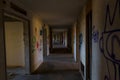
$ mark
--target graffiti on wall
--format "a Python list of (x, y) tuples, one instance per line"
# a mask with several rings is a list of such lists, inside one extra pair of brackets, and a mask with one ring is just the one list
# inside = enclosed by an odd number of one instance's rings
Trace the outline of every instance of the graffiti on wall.
[(79, 38), (79, 48), (80, 50), (83, 42), (83, 35), (84, 34), (80, 33)]
[(35, 32), (35, 36), (32, 37), (32, 53), (35, 53), (36, 49), (39, 51), (41, 50), (39, 49), (40, 47), (39, 39), (38, 41), (37, 38), (36, 38), (38, 34), (36, 33), (38, 33), (38, 29), (36, 28), (34, 30)]
[(36, 48), (35, 47), (36, 41), (36, 37), (34, 35), (32, 38), (32, 53), (35, 53)]
[(98, 43), (99, 41), (99, 31), (94, 27), (96, 26), (93, 26), (92, 31), (92, 38), (95, 43)]
[[(112, 8), (114, 8), (112, 16), (111, 14), (110, 5), (107, 5), (106, 10), (106, 14), (105, 23), (104, 30), (101, 35), (99, 44), (100, 46), (100, 50), (102, 53), (106, 61), (106, 65), (107, 71), (106, 75), (104, 76), (104, 80), (120, 80), (120, 25), (116, 27), (116, 26), (113, 25), (117, 23), (115, 22), (118, 21), (119, 23), (120, 19), (120, 0), (116, 0), (115, 7)], [(115, 18), (119, 18), (119, 22), (118, 19)]]

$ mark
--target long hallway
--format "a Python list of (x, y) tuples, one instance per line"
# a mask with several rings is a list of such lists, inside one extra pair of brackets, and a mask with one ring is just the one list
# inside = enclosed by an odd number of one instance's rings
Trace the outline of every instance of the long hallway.
[(0, 80), (120, 80), (120, 0), (0, 0)]

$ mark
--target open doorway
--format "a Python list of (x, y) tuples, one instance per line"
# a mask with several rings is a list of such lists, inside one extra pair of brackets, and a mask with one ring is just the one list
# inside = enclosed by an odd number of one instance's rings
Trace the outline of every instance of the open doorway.
[(48, 56), (47, 53), (48, 53), (47, 48), (48, 43), (47, 42), (47, 30), (43, 28), (43, 50), (44, 56)]
[(8, 80), (10, 79), (11, 80), (17, 75), (22, 75), (31, 73), (30, 72), (30, 40), (29, 25), (28, 21), (13, 15), (5, 13), (4, 16), (4, 21), (5, 35), (5, 39), (6, 55), (6, 68)]
[(91, 71), (92, 67), (92, 10), (87, 14), (86, 19), (86, 24), (87, 28), (86, 29), (87, 35), (86, 36), (87, 42), (86, 46), (87, 50), (86, 48), (87, 51), (86, 58), (86, 66), (87, 64), (86, 71), (86, 80), (91, 80), (91, 73), (92, 69)]

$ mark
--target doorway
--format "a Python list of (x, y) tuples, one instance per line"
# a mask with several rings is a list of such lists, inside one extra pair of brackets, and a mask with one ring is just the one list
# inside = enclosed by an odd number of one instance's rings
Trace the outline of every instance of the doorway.
[(91, 80), (91, 73), (92, 69), (91, 71), (92, 67), (92, 10), (87, 14), (86, 19), (86, 27), (87, 25), (86, 31), (87, 35), (86, 33), (86, 39), (87, 41), (86, 46), (87, 50), (86, 48), (87, 51), (86, 56), (86, 66), (87, 64), (86, 71), (86, 80)]
[(44, 27), (43, 30), (43, 54), (44, 52), (43, 56), (48, 56), (47, 53), (48, 53), (47, 50), (47, 44), (48, 46), (47, 39), (47, 31)]
[(4, 26), (5, 32), (4, 30), (5, 34), (5, 43), (6, 59), (6, 65), (7, 79), (10, 80), (8, 79), (12, 79), (17, 75), (31, 74), (30, 73), (30, 35), (29, 22), (25, 19), (19, 17), (15, 15), (7, 13), (4, 13)]

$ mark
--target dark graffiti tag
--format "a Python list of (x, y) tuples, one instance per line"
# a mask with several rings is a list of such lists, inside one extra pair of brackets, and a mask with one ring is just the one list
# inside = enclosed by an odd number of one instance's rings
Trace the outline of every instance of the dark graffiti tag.
[[(104, 80), (120, 80), (120, 57), (117, 56), (120, 54), (120, 53), (117, 53), (116, 54), (115, 47), (116, 49), (115, 43), (119, 46), (119, 50), (120, 48), (120, 34), (119, 36), (120, 32), (120, 26), (119, 29), (117, 29), (107, 30), (107, 26), (108, 28), (107, 24), (109, 24), (109, 26), (113, 26), (114, 23), (116, 18), (114, 17), (118, 17), (115, 15), (117, 14), (117, 10), (119, 10), (119, 19), (120, 17), (120, 0), (116, 0), (116, 3), (114, 9), (113, 14), (111, 17), (110, 7), (108, 4), (106, 10), (106, 14), (105, 23), (104, 30), (101, 35), (99, 43), (100, 49), (100, 50), (103, 54), (104, 58), (105, 56), (107, 67), (107, 73), (104, 78)], [(117, 52), (120, 52), (120, 50), (119, 51)], [(112, 67), (112, 72), (111, 70)], [(104, 37), (105, 36), (107, 37)]]
[(84, 34), (80, 33), (79, 38), (79, 48), (80, 50), (83, 42), (83, 35)]
[(95, 26), (93, 26), (92, 31), (92, 38), (95, 43), (99, 42), (99, 34), (98, 30), (95, 29)]

